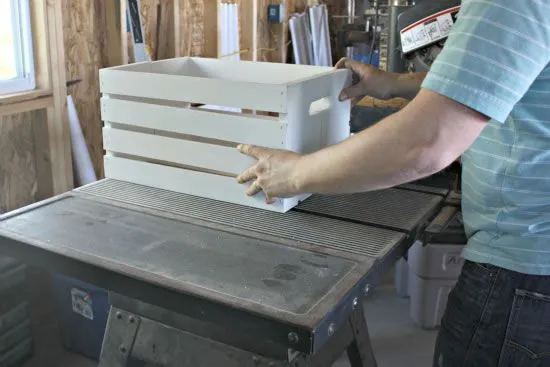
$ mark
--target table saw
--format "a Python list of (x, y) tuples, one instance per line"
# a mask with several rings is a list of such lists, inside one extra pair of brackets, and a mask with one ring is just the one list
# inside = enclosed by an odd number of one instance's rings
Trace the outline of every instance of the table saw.
[(74, 277), (109, 290), (112, 304), (99, 365), (103, 367), (145, 366), (331, 366), (346, 350), (352, 366), (376, 366), (363, 313), (363, 299), (415, 240), (442, 206), (449, 191), (415, 184), (374, 192), (349, 195), (314, 195), (287, 213), (278, 213), (109, 179), (105, 179), (0, 216), (0, 253), (48, 270)]

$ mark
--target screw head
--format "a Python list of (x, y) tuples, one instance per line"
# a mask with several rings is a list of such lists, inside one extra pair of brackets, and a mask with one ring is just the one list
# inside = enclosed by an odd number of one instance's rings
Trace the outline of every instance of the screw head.
[(368, 295), (369, 294), (371, 289), (370, 288), (370, 284), (366, 284), (364, 290), (365, 295)]
[(119, 310), (117, 313), (116, 311), (116, 317), (117, 319), (121, 319), (122, 318), (122, 314)]
[(133, 316), (129, 316), (128, 320), (132, 325), (135, 321), (135, 317)]
[(357, 309), (359, 305), (359, 298), (357, 297), (356, 296), (353, 300), (352, 305), (353, 309)]
[(122, 353), (126, 353), (126, 347), (123, 345), (122, 344), (119, 348), (119, 351)]
[(297, 333), (293, 332), (292, 332), (288, 334), (288, 341), (292, 344), (297, 344), (299, 341), (299, 337)]
[(252, 356), (252, 361), (257, 363), (259, 361), (259, 357), (257, 356)]
[(330, 336), (334, 335), (336, 329), (336, 325), (333, 323), (331, 323), (328, 328), (328, 335)]

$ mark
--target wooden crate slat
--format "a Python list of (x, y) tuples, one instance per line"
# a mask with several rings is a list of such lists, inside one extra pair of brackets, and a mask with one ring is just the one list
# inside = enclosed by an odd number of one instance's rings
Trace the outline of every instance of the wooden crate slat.
[(122, 124), (166, 131), (240, 143), (253, 144), (274, 148), (284, 148), (287, 125), (274, 119), (258, 116), (234, 114), (197, 109), (172, 107), (155, 104), (124, 100), (113, 98), (101, 97), (102, 120), (113, 122)]
[[(262, 193), (254, 197), (245, 196), (246, 185), (238, 184), (234, 178), (161, 165), (111, 156), (105, 156), (104, 160), (106, 176), (115, 179), (177, 192), (224, 201), (247, 206), (281, 212), (285, 212), (297, 204), (298, 198), (279, 200), (274, 204), (270, 205), (265, 203), (265, 198)], [(308, 196), (301, 196), (302, 200)]]
[(191, 166), (238, 175), (256, 162), (256, 160), (239, 152), (235, 147), (229, 147), (199, 142), (124, 130), (108, 127), (103, 128), (105, 151), (113, 152), (142, 157), (184, 165)]
[(103, 69), (100, 72), (100, 82), (101, 92), (105, 94), (114, 94), (146, 98), (162, 99), (173, 101), (208, 104), (273, 112), (286, 113), (287, 109), (287, 102), (286, 97), (287, 89), (286, 85), (265, 84), (207, 78), (129, 71)]

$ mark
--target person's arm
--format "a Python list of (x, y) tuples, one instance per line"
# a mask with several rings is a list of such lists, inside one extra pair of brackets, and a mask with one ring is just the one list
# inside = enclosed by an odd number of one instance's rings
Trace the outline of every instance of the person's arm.
[(290, 175), (298, 192), (333, 193), (347, 193), (376, 190), (391, 187), (422, 178), (440, 171), (457, 159), (478, 136), (489, 119), (485, 116), (447, 98), (427, 90), (422, 90), (414, 100), (403, 109), (370, 128), (339, 144), (300, 157)]
[(238, 147), (242, 152), (258, 159), (258, 163), (238, 177), (238, 181), (242, 183), (255, 179), (254, 184), (248, 189), (247, 194), (254, 195), (263, 190), (268, 200), (274, 197), (285, 197), (303, 193), (347, 193), (369, 191), (391, 187), (425, 177), (443, 169), (459, 157), (477, 137), (488, 121), (487, 117), (459, 103), (428, 90), (422, 90), (414, 100), (401, 110), (369, 128), (340, 143), (306, 155), (267, 149), (255, 146), (245, 145)]
[[(239, 182), (254, 181), (246, 193), (250, 195), (263, 191), (268, 201), (275, 197), (287, 197), (302, 193), (366, 191), (395, 185), (428, 175), (446, 166), (462, 154), (476, 138), (489, 118), (496, 124), (506, 124), (512, 111), (550, 63), (550, 5), (541, 0), (522, 2), (515, 0), (494, 0), (490, 1), (465, 1), (442, 51), (437, 57), (423, 81), (421, 91), (404, 109), (343, 142), (310, 154), (302, 155), (290, 152), (247, 146), (239, 147), (242, 152), (257, 158), (258, 162), (238, 177)], [(527, 99), (525, 103), (536, 109), (545, 107)], [(546, 85), (542, 79), (538, 93), (544, 93)], [(386, 89), (380, 92), (392, 95)]]
[(428, 72), (424, 71), (422, 72), (397, 74), (395, 83), (393, 85), (393, 90), (391, 91), (390, 98), (402, 98), (406, 99), (411, 100), (417, 95), (426, 76)]

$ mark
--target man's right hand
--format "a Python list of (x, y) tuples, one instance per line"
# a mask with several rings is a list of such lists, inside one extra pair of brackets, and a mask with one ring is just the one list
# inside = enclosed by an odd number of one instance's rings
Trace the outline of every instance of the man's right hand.
[(394, 84), (397, 82), (397, 74), (386, 72), (379, 69), (371, 65), (350, 60), (345, 57), (338, 61), (335, 67), (343, 69), (343, 68), (351, 70), (353, 78), (352, 85), (343, 90), (338, 98), (342, 101), (352, 99), (352, 104), (356, 104), (360, 100), (366, 96), (368, 96), (383, 100), (393, 98), (392, 92), (395, 88)]
[(339, 97), (341, 101), (351, 99), (353, 106), (366, 96), (382, 100), (394, 98), (399, 98), (412, 99), (419, 91), (426, 72), (414, 73), (406, 73), (402, 74), (383, 71), (371, 65), (343, 58), (339, 60), (335, 67), (348, 69), (352, 71), (353, 79), (352, 85), (342, 91)]

